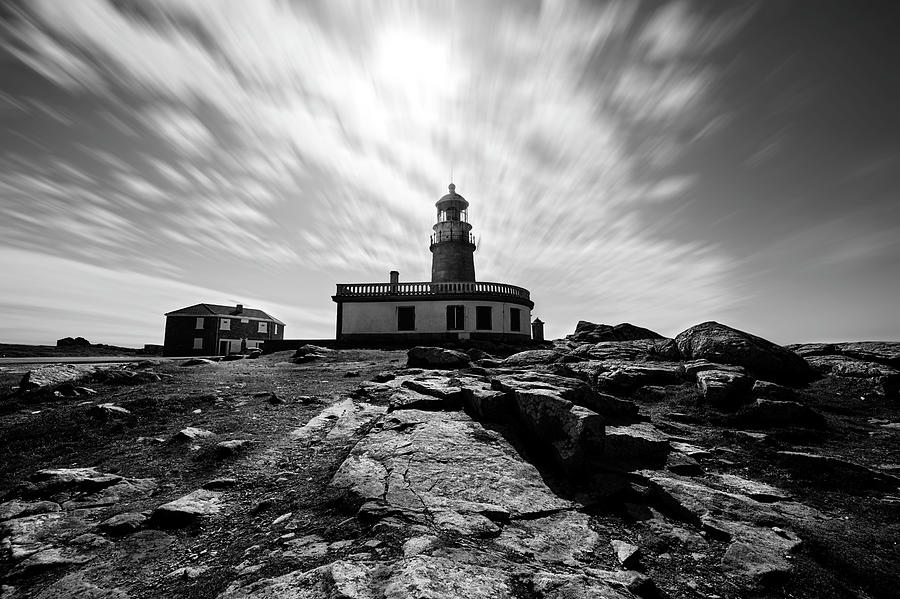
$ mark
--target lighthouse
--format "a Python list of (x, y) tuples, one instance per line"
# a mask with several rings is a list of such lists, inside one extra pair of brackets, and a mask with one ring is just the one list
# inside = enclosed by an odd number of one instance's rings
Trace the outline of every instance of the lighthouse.
[(340, 283), (332, 299), (337, 304), (336, 337), (339, 344), (345, 346), (407, 346), (426, 343), (449, 343), (465, 340), (486, 340), (517, 344), (529, 343), (531, 339), (530, 321), (533, 305), (528, 289), (505, 283), (476, 281), (474, 265), (475, 243), (468, 215), (469, 202), (456, 192), (455, 184), (449, 183), (449, 192), (436, 201), (437, 216), (432, 228), (429, 248), (432, 254), (431, 281), (401, 282), (397, 271), (391, 269), (388, 282), (372, 283)]
[(472, 226), (468, 221), (468, 202), (455, 191), (456, 186), (450, 182), (449, 192), (436, 202), (437, 214), (437, 221), (433, 228), (430, 249), (433, 255), (432, 262), (432, 283), (463, 281), (475, 281), (474, 254), (476, 247), (471, 231)]

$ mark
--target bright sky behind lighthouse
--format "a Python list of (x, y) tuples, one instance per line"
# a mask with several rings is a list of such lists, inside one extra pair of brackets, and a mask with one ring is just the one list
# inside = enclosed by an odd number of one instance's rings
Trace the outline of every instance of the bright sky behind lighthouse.
[(480, 242), (476, 257), (477, 279), (527, 286), (551, 338), (570, 333), (579, 318), (612, 324), (627, 321), (670, 335), (700, 321), (715, 319), (781, 342), (848, 339), (900, 339), (900, 47), (892, 30), (898, 19), (892, 2), (563, 2), (295, 2), (260, 0), (29, 0), (0, 6), (0, 308), (0, 342), (41, 343), (79, 334), (97, 342), (133, 345), (162, 342), (164, 312), (199, 302), (238, 303), (264, 309), (288, 323), (287, 337), (329, 337), (335, 331), (332, 295), (336, 282), (385, 281), (392, 268), (405, 280), (429, 279), (428, 239), (436, 200), (446, 192), (451, 164), (458, 189), (471, 203), (470, 218)]

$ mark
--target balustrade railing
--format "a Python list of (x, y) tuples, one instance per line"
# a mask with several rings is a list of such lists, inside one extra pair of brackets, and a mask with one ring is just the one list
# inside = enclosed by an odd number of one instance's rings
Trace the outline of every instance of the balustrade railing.
[(414, 282), (392, 283), (361, 283), (337, 284), (337, 296), (347, 297), (360, 296), (400, 296), (454, 294), (475, 294), (513, 297), (528, 300), (530, 296), (529, 291), (523, 288), (502, 283), (484, 282)]
[(452, 241), (460, 241), (467, 242), (475, 246), (475, 238), (473, 234), (469, 233), (452, 231), (453, 232), (438, 232), (430, 236), (431, 244)]

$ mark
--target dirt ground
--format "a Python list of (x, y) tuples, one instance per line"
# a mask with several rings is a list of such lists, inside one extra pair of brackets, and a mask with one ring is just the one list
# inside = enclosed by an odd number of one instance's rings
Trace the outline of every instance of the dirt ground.
[[(351, 396), (360, 384), (381, 372), (403, 368), (407, 359), (404, 351), (344, 350), (307, 364), (292, 364), (289, 351), (254, 359), (188, 367), (170, 361), (152, 367), (162, 380), (135, 385), (89, 384), (98, 394), (82, 400), (37, 396), (25, 401), (9, 394), (22, 374), (14, 370), (0, 372), (0, 499), (13, 497), (34, 471), (52, 467), (90, 467), (132, 478), (154, 478), (160, 485), (152, 495), (89, 517), (98, 519), (125, 511), (147, 512), (221, 477), (237, 480), (226, 493), (229, 509), (210, 523), (170, 531), (144, 530), (104, 547), (86, 569), (103, 578), (109, 587), (126, 589), (131, 597), (216, 597), (248, 564), (265, 563), (252, 576), (269, 577), (319, 565), (315, 558), (294, 559), (278, 549), (285, 536), (317, 535), (329, 542), (346, 541), (342, 554), (364, 552), (361, 524), (328, 493), (327, 484), (347, 454), (348, 448), (297, 444), (290, 435), (331, 404)], [(824, 513), (827, 519), (798, 531), (805, 541), (793, 558), (796, 565), (791, 578), (757, 591), (735, 591), (713, 565), (684, 550), (663, 547), (645, 553), (643, 567), (665, 597), (757, 596), (762, 597), (896, 597), (900, 582), (900, 497), (793, 475), (772, 459), (777, 450), (810, 451), (897, 473), (900, 462), (900, 434), (883, 423), (900, 423), (900, 403), (852, 380), (826, 377), (802, 391), (802, 400), (825, 416), (827, 426), (821, 430), (783, 429), (760, 432), (698, 406), (696, 391), (689, 385), (671, 389), (663, 401), (641, 402), (641, 414), (672, 437), (683, 436), (711, 451), (703, 466), (709, 471), (735, 474), (784, 488), (795, 499)], [(592, 525), (620, 538), (633, 539), (644, 548), (660, 541), (622, 514), (621, 503), (592, 508)], [(35, 595), (61, 576), (57, 570), (31, 577), (6, 579), (23, 596)], [(99, 420), (90, 413), (90, 406), (106, 401), (131, 410), (134, 420)], [(215, 443), (238, 439), (251, 440), (249, 450), (225, 459), (215, 453)], [(215, 437), (184, 443), (170, 441), (178, 431), (188, 426), (214, 431)], [(170, 575), (183, 567), (199, 568), (196, 578)], [(290, 529), (274, 527), (274, 521), (290, 513)], [(548, 476), (548, 484), (561, 489), (567, 483)], [(10, 574), (10, 568), (0, 564), (0, 577)], [(272, 559), (255, 559), (268, 552)], [(386, 544), (383, 552), (397, 551)]]
[[(329, 404), (345, 396), (376, 373), (405, 364), (405, 352), (348, 350), (308, 365), (296, 365), (288, 361), (293, 352), (281, 352), (254, 359), (183, 368), (173, 361), (153, 368), (163, 380), (134, 386), (93, 385), (98, 394), (84, 401), (49, 398), (20, 404), (6, 398), (0, 418), (0, 497), (6, 495), (38, 469), (54, 467), (88, 467), (133, 478), (155, 478), (161, 485), (153, 497), (128, 507), (130, 511), (147, 510), (195, 490), (213, 478), (237, 478), (237, 484), (228, 491), (230, 505), (236, 506), (214, 529), (193, 527), (169, 533), (163, 541), (148, 530), (110, 548), (110, 555), (101, 555), (96, 559), (125, 559), (130, 566), (117, 570), (126, 580), (110, 581), (128, 588), (132, 597), (214, 597), (236, 576), (231, 571), (255, 551), (273, 546), (271, 522), (279, 516), (292, 511), (295, 521), (303, 521), (296, 534), (319, 534), (331, 539), (352, 535), (356, 521), (337, 511), (323, 491), (345, 455), (321, 455), (316, 447), (304, 448), (290, 441), (289, 432), (301, 426)], [(100, 422), (88, 413), (90, 405), (108, 401), (132, 411), (136, 420)], [(218, 459), (213, 449), (215, 443), (233, 439), (251, 439), (251, 449), (236, 459)], [(168, 439), (187, 426), (214, 431), (215, 437), (195, 443), (171, 443)], [(196, 567), (214, 563), (209, 575), (196, 580), (167, 579), (166, 574), (185, 566)], [(27, 580), (28, 587), (38, 589), (58, 576), (58, 572)], [(21, 376), (8, 370), (2, 384), (8, 392)], [(284, 403), (272, 405), (263, 393), (275, 393)], [(163, 554), (153, 548), (159, 541), (170, 545)], [(284, 563), (283, 571), (293, 570), (291, 563)], [(267, 568), (278, 571), (277, 563)]]

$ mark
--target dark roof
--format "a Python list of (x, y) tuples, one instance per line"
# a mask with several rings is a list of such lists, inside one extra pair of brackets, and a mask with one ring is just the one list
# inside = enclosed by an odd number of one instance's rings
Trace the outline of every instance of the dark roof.
[(228, 306), (204, 303), (201, 303), (166, 313), (165, 316), (206, 316), (210, 315), (240, 317), (261, 319), (271, 321), (284, 326), (284, 323), (261, 310), (244, 307), (239, 313), (236, 306)]

